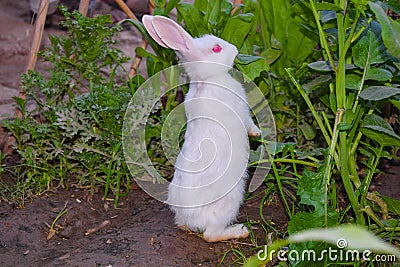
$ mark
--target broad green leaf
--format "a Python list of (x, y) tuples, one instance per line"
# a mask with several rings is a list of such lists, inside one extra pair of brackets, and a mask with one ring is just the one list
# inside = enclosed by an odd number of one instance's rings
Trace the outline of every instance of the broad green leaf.
[(198, 9), (204, 12), (206, 12), (208, 4), (208, 0), (195, 0), (193, 5)]
[(361, 226), (348, 224), (350, 225), (343, 225), (332, 228), (322, 229), (313, 229), (304, 231), (290, 236), (287, 240), (291, 243), (303, 242), (312, 240), (315, 241), (320, 241), (329, 243), (333, 245), (344, 246), (348, 249), (358, 250), (362, 251), (366, 250), (370, 250), (374, 252), (394, 254), (398, 258), (400, 258), (400, 250), (397, 248), (383, 241)]
[[(317, 61), (315, 62), (309, 63), (307, 66), (314, 70), (324, 72), (328, 72), (333, 71), (333, 69), (330, 63), (331, 62), (323, 61)], [(346, 70), (354, 69), (356, 68), (355, 66), (350, 64), (346, 64), (345, 69), (346, 67)], [(337, 62), (334, 62), (335, 66), (337, 66)]]
[(263, 58), (260, 58), (256, 60), (246, 64), (236, 64), (236, 67), (251, 81), (260, 76), (261, 72), (269, 70), (269, 66)]
[(352, 74), (347, 74), (345, 77), (345, 87), (349, 89), (359, 90), (361, 85), (362, 77), (360, 75)]
[(141, 47), (136, 47), (135, 52), (136, 55), (141, 57), (144, 58), (151, 57), (155, 60), (159, 59), (154, 55)]
[(332, 77), (332, 76), (328, 74), (326, 75), (320, 75), (314, 79), (302, 85), (305, 90), (307, 94), (309, 94), (313, 91), (322, 87), (323, 86), (327, 86), (327, 83), (331, 81)]
[(384, 56), (384, 48), (381, 44), (378, 37), (370, 30), (367, 34), (360, 39), (353, 47), (352, 52), (353, 59), (355, 65), (361, 68), (368, 68), (371, 64), (382, 63), (385, 61)]
[[(318, 213), (314, 211), (312, 212), (299, 212), (292, 216), (288, 223), (288, 227), (287, 229), (290, 236), (302, 231), (309, 229), (324, 227), (325, 225), (325, 214)], [(338, 221), (338, 212), (328, 212), (328, 224), (331, 226), (336, 226)]]
[(313, 52), (319, 40), (317, 36), (302, 26), (305, 20), (299, 16), (295, 16), (293, 20), (288, 24), (286, 39), (280, 41), (282, 44), (282, 51), (287, 55), (283, 55), (282, 60), (282, 65), (284, 62), (284, 67), (292, 66), (292, 62), (301, 62), (305, 61), (308, 56)]
[(217, 26), (217, 22), (220, 10), (221, 10), (221, 0), (212, 0), (210, 1), (209, 1), (207, 6), (207, 10), (205, 13), (204, 21), (208, 23), (209, 27), (209, 32), (212, 32), (212, 28), (214, 28)]
[(264, 157), (261, 156), (265, 154), (265, 149), (264, 145), (259, 145), (256, 151), (252, 150), (250, 150), (249, 157), (249, 163), (257, 162)]
[(308, 64), (308, 68), (309, 67), (314, 70), (319, 71), (327, 72), (332, 71), (333, 71), (333, 69), (330, 63), (326, 61), (316, 61), (318, 62), (313, 62)]
[(235, 62), (236, 64), (240, 64), (244, 65), (252, 63), (258, 60), (262, 59), (262, 57), (252, 55), (242, 54), (238, 54), (236, 58), (235, 57)]
[(324, 171), (316, 172), (306, 169), (304, 169), (303, 176), (299, 179), (298, 184), (297, 193), (300, 197), (301, 201), (299, 203), (313, 206), (318, 214), (323, 214), (324, 206)]
[(272, 48), (268, 48), (261, 53), (261, 56), (265, 59), (268, 64), (272, 64), (273, 63), (281, 56), (283, 50), (274, 48), (270, 47)]
[(367, 80), (386, 81), (392, 78), (393, 76), (391, 72), (385, 69), (377, 68), (371, 68), (367, 70), (365, 79)]
[(276, 155), (276, 154), (281, 152), (286, 149), (288, 150), (293, 149), (293, 148), (295, 144), (294, 142), (289, 142), (285, 143), (281, 142), (269, 142), (266, 147), (268, 154), (272, 155)]
[(228, 20), (222, 32), (221, 37), (223, 39), (231, 43), (236, 46), (239, 51), (242, 46), (245, 39), (253, 25), (254, 19), (254, 15), (250, 14), (241, 14), (233, 17)]
[[(291, 234), (287, 240), (277, 240), (267, 247), (277, 250), (281, 247), (287, 246), (287, 244), (302, 243), (312, 241), (316, 241), (325, 242), (337, 247), (335, 249), (337, 251), (344, 248), (351, 250), (357, 250), (361, 260), (363, 255), (369, 257), (372, 261), (373, 254), (368, 252), (388, 254), (393, 255), (398, 259), (400, 258), (400, 251), (397, 247), (385, 242), (364, 228), (363, 226), (350, 224), (346, 224), (330, 228), (323, 228), (311, 229)], [(244, 267), (253, 267), (266, 266), (266, 265), (270, 259), (264, 260), (260, 260), (257, 254), (248, 259), (244, 265)], [(325, 255), (324, 260), (328, 260), (329, 258), (325, 250)], [(309, 221), (312, 226), (313, 223), (313, 217), (310, 217)], [(303, 223), (307, 224), (307, 217), (305, 217)], [(324, 261), (319, 261), (319, 267)], [(368, 254), (362, 254), (366, 252)], [(335, 264), (331, 266), (336, 266)]]
[(400, 58), (400, 23), (397, 22), (388, 17), (383, 8), (379, 4), (371, 2), (368, 3), (370, 7), (375, 14), (382, 27), (382, 39), (390, 54), (395, 57)]
[(333, 20), (337, 18), (336, 12), (334, 11), (321, 11), (321, 22), (324, 23), (329, 22), (327, 21)]
[(185, 24), (185, 28), (188, 32), (188, 33), (194, 37), (199, 37), (210, 32), (204, 27), (204, 15), (201, 13), (202, 12), (192, 5), (188, 3), (182, 3), (178, 5), (177, 4), (177, 8), (179, 16), (184, 20)]
[(292, 3), (288, 0), (276, 1), (257, 0), (262, 10), (259, 10), (261, 23), (260, 24), (260, 35), (265, 44), (264, 49), (273, 48), (272, 40), (275, 39), (279, 41), (280, 45), (281, 55), (275, 54), (268, 62), (276, 59), (271, 66), (271, 68), (276, 75), (286, 77), (286, 73), (284, 69), (293, 65), (293, 62), (303, 62), (313, 51), (318, 41), (318, 36), (302, 26), (305, 21), (313, 21), (310, 11), (304, 6), (298, 3)]
[[(315, 212), (299, 212), (292, 216), (288, 224), (288, 230), (289, 236), (296, 235), (297, 232), (307, 231), (307, 229), (317, 228), (321, 228), (325, 227), (325, 216), (323, 213), (319, 213)], [(321, 250), (326, 248), (322, 242), (316, 242), (313, 240), (307, 240), (303, 242), (290, 243), (289, 248), (290, 251), (297, 251), (300, 256), (302, 252), (308, 250), (313, 250), (319, 255), (321, 254)], [(294, 261), (294, 259), (290, 259), (291, 266), (308, 267), (315, 267), (319, 266), (318, 262), (306, 261)], [(338, 221), (338, 212), (328, 212), (328, 226), (336, 226)]]
[(367, 115), (364, 119), (362, 124), (361, 131), (364, 135), (373, 140), (377, 142), (383, 146), (395, 146), (400, 147), (400, 137), (395, 133), (390, 125), (382, 118), (374, 114), (370, 114), (372, 115)]
[(340, 124), (339, 122), (338, 129), (340, 131), (345, 131), (349, 130), (352, 126), (350, 123), (346, 122), (341, 122)]
[(306, 123), (299, 125), (299, 127), (303, 134), (307, 141), (308, 140), (313, 140), (316, 136), (316, 132), (315, 128), (308, 124), (309, 123)]
[(372, 87), (365, 88), (358, 96), (366, 100), (377, 101), (389, 98), (395, 95), (400, 94), (400, 88), (389, 87), (385, 86), (370, 86)]

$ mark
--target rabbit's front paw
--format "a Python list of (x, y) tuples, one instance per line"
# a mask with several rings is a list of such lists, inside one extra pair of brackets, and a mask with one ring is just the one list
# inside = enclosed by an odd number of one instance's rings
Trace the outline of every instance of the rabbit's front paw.
[(253, 125), (248, 132), (248, 135), (251, 137), (257, 137), (261, 136), (262, 133), (260, 129), (255, 125)]

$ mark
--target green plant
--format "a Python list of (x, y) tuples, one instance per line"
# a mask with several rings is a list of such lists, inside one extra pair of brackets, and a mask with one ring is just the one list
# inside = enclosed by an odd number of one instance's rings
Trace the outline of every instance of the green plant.
[(40, 52), (41, 59), (52, 64), (47, 73), (31, 71), (22, 76), (22, 86), (28, 99), (14, 98), (23, 117), (1, 122), (15, 138), (15, 148), (20, 157), (20, 162), (11, 169), (16, 174), (14, 184), (15, 190), (23, 190), (22, 195), (39, 195), (54, 186), (68, 186), (72, 183), (91, 188), (92, 193), (96, 185), (104, 185), (106, 197), (113, 190), (116, 205), (120, 194), (129, 189), (129, 178), (127, 168), (123, 158), (121, 145), (122, 123), (126, 107), (137, 85), (133, 81), (125, 82), (123, 63), (128, 59), (115, 47), (117, 43), (115, 38), (121, 27), (111, 25), (110, 16), (98, 16), (94, 18), (83, 17), (77, 10), (70, 14), (66, 8), (61, 8), (66, 20), (61, 23), (67, 30), (67, 36), (50, 36), (51, 46)]
[[(383, 102), (396, 95), (399, 90), (395, 85), (399, 59), (385, 51), (384, 40), (385, 25), (373, 19), (371, 13), (379, 14), (383, 12), (382, 3), (355, 1), (350, 2), (338, 1), (328, 5), (321, 5), (311, 0), (309, 6), (313, 13), (321, 41), (325, 61), (307, 64), (316, 77), (314, 91), (306, 90), (290, 68), (286, 69), (293, 82), (305, 101), (315, 121), (325, 140), (327, 151), (322, 164), (316, 172), (305, 169), (303, 175), (298, 182), (297, 192), (301, 199), (301, 203), (313, 207), (312, 211), (298, 213), (290, 219), (288, 230), (289, 236), (300, 230), (315, 227), (326, 227), (342, 223), (346, 220), (354, 221), (358, 224), (390, 232), (394, 229), (385, 225), (385, 218), (379, 218), (371, 208), (380, 198), (373, 198), (369, 192), (370, 185), (381, 157), (392, 157), (384, 147), (398, 147), (400, 138), (382, 117), (376, 114)], [(339, 174), (349, 202), (349, 208), (342, 210), (337, 207), (337, 194), (333, 178), (334, 173)], [(357, 171), (357, 159), (361, 154), (368, 159), (364, 165), (366, 172), (365, 177), (360, 177)], [(309, 243), (292, 246), (292, 249), (316, 248), (319, 243)], [(386, 38), (395, 39), (400, 36), (400, 32), (392, 31)], [(394, 28), (399, 24), (388, 19)], [(319, 99), (312, 97), (317, 91)], [(297, 266), (301, 266), (300, 262), (291, 262)], [(324, 109), (316, 109), (323, 105)]]
[[(320, 256), (327, 255), (325, 258), (333, 259), (338, 258), (344, 260), (343, 264), (348, 265), (351, 259), (362, 258), (365, 260), (373, 260), (374, 255), (371, 252), (383, 253), (387, 253), (396, 257), (400, 257), (400, 253), (399, 249), (389, 245), (378, 238), (360, 226), (354, 225), (344, 225), (325, 229), (314, 229), (302, 231), (295, 234), (286, 239), (277, 240), (267, 247), (267, 246), (260, 250), (246, 262), (243, 266), (250, 267), (264, 266), (274, 258), (278, 254), (281, 259), (291, 260), (293, 263), (293, 258), (301, 259), (314, 259), (314, 266), (326, 266), (328, 262), (322, 262)], [(307, 253), (294, 253), (290, 250), (289, 252), (283, 253), (282, 247), (288, 246), (290, 244), (303, 243), (307, 241), (318, 241), (337, 246), (334, 250), (325, 249), (321, 252), (314, 250), (308, 250)], [(344, 246), (356, 254), (343, 253)], [(309, 260), (307, 266), (311, 266)], [(338, 243), (339, 240), (345, 243)]]

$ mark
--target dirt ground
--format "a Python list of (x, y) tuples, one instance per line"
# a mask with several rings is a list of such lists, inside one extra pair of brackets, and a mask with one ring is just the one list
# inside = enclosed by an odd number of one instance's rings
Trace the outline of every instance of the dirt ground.
[[(59, 190), (53, 194), (28, 201), (23, 208), (16, 208), (5, 202), (0, 202), (0, 266), (217, 266), (227, 251), (238, 246), (245, 250), (251, 249), (250, 240), (244, 240), (211, 244), (204, 241), (196, 235), (174, 227), (172, 214), (166, 205), (155, 200), (139, 189), (132, 190), (126, 198), (122, 198), (117, 209), (113, 208), (111, 203), (103, 203), (101, 192), (89, 197), (87, 191), (71, 188), (67, 190)], [(12, 116), (14, 111), (12, 97), (18, 94), (20, 76), (24, 71), (33, 31), (30, 21), (29, 1), (0, 0), (0, 117)], [(400, 167), (391, 167), (374, 182), (374, 189), (385, 195), (400, 198)], [(278, 228), (284, 228), (288, 220), (278, 200), (264, 209), (264, 217), (274, 222)], [(243, 205), (238, 221), (244, 222), (248, 219), (255, 221), (260, 221), (259, 208), (261, 197), (255, 197)], [(121, 45), (127, 55), (133, 57), (132, 52), (141, 39), (125, 29), (121, 34)], [(49, 228), (57, 215), (65, 207), (67, 211), (55, 224), (56, 234), (48, 241)], [(234, 258), (232, 253), (228, 255), (221, 266), (231, 266)], [(46, 33), (59, 33), (60, 29), (53, 27), (46, 27)], [(254, 231), (260, 234), (259, 239), (265, 241), (265, 234), (259, 228)], [(37, 69), (44, 68), (39, 62)], [(44, 37), (43, 46), (48, 41)]]

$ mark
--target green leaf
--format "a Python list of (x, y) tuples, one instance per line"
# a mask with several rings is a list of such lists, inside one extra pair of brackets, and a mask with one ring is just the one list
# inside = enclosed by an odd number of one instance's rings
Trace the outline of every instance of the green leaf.
[(205, 13), (204, 21), (208, 23), (209, 27), (209, 32), (212, 32), (212, 28), (215, 28), (217, 25), (217, 23), (219, 15), (221, 8), (221, 0), (211, 0), (213, 1), (209, 1), (207, 6), (207, 10)]
[(325, 191), (323, 180), (324, 182), (324, 171), (316, 172), (311, 171), (307, 169), (305, 169), (302, 176), (298, 182), (297, 194), (299, 195), (301, 199), (300, 203), (313, 206), (318, 214), (324, 214), (324, 189)]
[(168, 1), (163, 13), (165, 14), (163, 15), (168, 15), (171, 11), (172, 9), (176, 7), (176, 5), (181, 1), (179, 0), (172, 0)]
[(317, 77), (311, 81), (305, 84), (303, 84), (303, 88), (305, 89), (307, 94), (309, 94), (313, 91), (327, 85), (332, 79), (332, 76), (328, 74), (326, 75), (321, 75)]
[(377, 68), (372, 68), (367, 70), (365, 80), (371, 80), (382, 81), (386, 81), (392, 78), (393, 76), (391, 72), (385, 69)]
[(294, 148), (295, 143), (291, 142), (285, 142), (287, 143), (281, 142), (268, 142), (266, 149), (267, 149), (268, 154), (275, 155), (285, 150), (290, 150)]
[(396, 199), (384, 196), (380, 196), (387, 205), (388, 211), (393, 214), (399, 216), (400, 216), (400, 201)]
[(258, 0), (260, 8), (258, 11), (260, 19), (260, 35), (265, 49), (275, 48), (271, 41), (275, 39), (279, 42), (279, 50), (281, 50), (281, 55), (278, 55), (277, 51), (273, 51), (275, 55), (267, 62), (274, 62), (271, 67), (275, 74), (281, 77), (286, 77), (285, 68), (293, 66), (293, 62), (302, 62), (313, 52), (318, 41), (318, 36), (307, 29), (303, 26), (306, 21), (313, 25), (313, 21), (311, 13), (305, 6), (294, 1), (285, 0), (279, 1), (272, 1)]
[(224, 28), (220, 37), (230, 43), (236, 46), (240, 50), (246, 37), (251, 29), (253, 25), (254, 19), (254, 15), (249, 13), (247, 14), (241, 14), (233, 17), (228, 20)]
[[(394, 254), (398, 258), (400, 258), (400, 250), (397, 248), (383, 241), (361, 226), (357, 225), (342, 225), (333, 228), (321, 229), (313, 229), (304, 231), (290, 236), (287, 240), (291, 243), (303, 242), (312, 240), (326, 242), (335, 245), (345, 245), (346, 249), (360, 250), (358, 251), (371, 250), (375, 252)], [(338, 243), (340, 239), (342, 242)]]
[(182, 3), (178, 5), (177, 4), (177, 8), (179, 16), (184, 20), (185, 24), (185, 28), (190, 35), (194, 37), (199, 37), (205, 34), (209, 33), (205, 26), (204, 21), (204, 16), (199, 9), (188, 3)]
[(400, 23), (394, 21), (389, 17), (387, 15), (384, 10), (378, 3), (368, 2), (370, 7), (375, 14), (382, 27), (382, 39), (390, 54), (395, 57), (400, 58)]
[(400, 101), (398, 100), (391, 99), (390, 102), (398, 109), (400, 109)]
[(340, 124), (339, 122), (338, 129), (340, 131), (345, 131), (349, 130), (352, 126), (353, 125), (347, 122), (341, 122)]
[(316, 136), (316, 132), (315, 128), (308, 124), (309, 123), (305, 123), (300, 125), (299, 126), (299, 127), (303, 134), (306, 139), (307, 140), (309, 141), (314, 139)]
[(268, 64), (272, 64), (273, 63), (281, 56), (283, 50), (274, 48), (270, 47), (272, 48), (268, 48), (261, 53), (260, 55), (265, 59)]
[(345, 76), (345, 87), (349, 89), (359, 90), (361, 85), (362, 77), (360, 75), (352, 74), (348, 74), (346, 75)]
[(263, 58), (258, 59), (249, 63), (243, 64), (238, 63), (236, 66), (245, 76), (246, 77), (251, 81), (260, 76), (261, 72), (263, 71), (267, 71), (269, 70), (269, 66)]
[[(288, 224), (288, 232), (290, 236), (294, 234), (302, 231), (308, 229), (324, 227), (325, 225), (325, 215), (315, 211), (313, 212), (299, 212), (292, 216)], [(331, 226), (337, 226), (338, 216), (337, 212), (329, 212), (328, 215), (328, 224)]]
[(326, 61), (316, 61), (318, 62), (313, 62), (308, 64), (308, 68), (309, 67), (314, 70), (319, 71), (327, 72), (328, 71), (333, 71), (333, 69), (330, 63)]
[(400, 94), (400, 88), (389, 87), (385, 86), (370, 86), (372, 87), (365, 88), (358, 96), (366, 100), (377, 101), (389, 98), (395, 95)]
[(382, 118), (374, 114), (365, 116), (362, 124), (361, 131), (364, 135), (373, 140), (377, 142), (383, 146), (395, 146), (400, 147), (400, 137), (395, 133), (390, 125)]
[[(362, 256), (372, 257), (369, 259), (372, 260), (373, 254), (368, 253), (370, 252), (383, 253), (393, 255), (398, 258), (400, 258), (400, 249), (385, 242), (370, 232), (366, 230), (363, 226), (350, 224), (346, 224), (330, 228), (321, 228), (311, 229), (294, 233), (290, 232), (288, 226), (288, 231), (290, 235), (288, 239), (284, 240), (277, 240), (267, 247), (277, 251), (281, 247), (287, 246), (288, 243), (293, 244), (307, 242), (312, 245), (311, 241), (325, 242), (337, 247), (332, 250), (337, 252), (341, 249), (357, 250), (361, 260)], [(264, 260), (260, 259), (263, 254), (258, 253), (247, 260), (243, 266), (246, 267), (256, 267), (265, 266), (272, 259), (268, 258)], [(315, 266), (325, 266), (326, 262), (323, 261), (330, 261), (325, 247), (324, 255), (326, 256), (318, 262), (314, 262)], [(303, 220), (297, 224), (308, 224), (312, 225), (315, 220), (312, 215), (308, 218), (304, 216)], [(322, 254), (317, 254), (317, 256), (325, 256)], [(398, 225), (396, 221), (394, 225)], [(335, 262), (332, 266), (336, 266)], [(304, 266), (311, 266), (309, 264)]]
[(244, 65), (252, 63), (258, 60), (262, 59), (262, 57), (258, 56), (243, 54), (238, 54), (236, 58), (235, 59), (235, 64), (239, 64)]
[[(323, 213), (319, 213), (315, 212), (299, 212), (292, 216), (288, 224), (288, 230), (289, 236), (296, 236), (298, 232), (301, 232), (310, 229), (321, 228), (325, 227), (325, 216)], [(301, 255), (303, 251), (307, 251), (311, 250), (315, 251), (317, 255), (322, 254), (321, 250), (326, 249), (323, 243), (312, 240), (306, 240), (302, 242), (298, 242), (290, 244), (289, 249), (291, 251), (297, 251)], [(320, 266), (314, 262), (305, 260), (303, 261), (294, 261), (294, 259), (290, 259), (291, 261), (291, 266), (299, 266), (303, 267), (316, 266)], [(338, 212), (328, 212), (328, 226), (336, 226), (338, 221)]]
[[(309, 63), (307, 66), (314, 70), (324, 72), (328, 72), (333, 71), (333, 69), (329, 61), (317, 61), (315, 62)], [(345, 69), (346, 67), (346, 70), (354, 69), (356, 68), (355, 66), (350, 64), (346, 64)], [(335, 66), (337, 66), (337, 62), (335, 62)]]
[(353, 47), (352, 52), (353, 59), (355, 65), (361, 68), (367, 68), (373, 64), (382, 63), (385, 61), (384, 56), (384, 48), (381, 43), (378, 37), (370, 30), (367, 34), (360, 39)]
[(143, 58), (152, 57), (155, 61), (157, 58), (157, 57), (141, 47), (136, 47), (135, 52), (135, 54)]
[(198, 9), (204, 12), (206, 12), (208, 4), (208, 0), (195, 0), (193, 5)]

